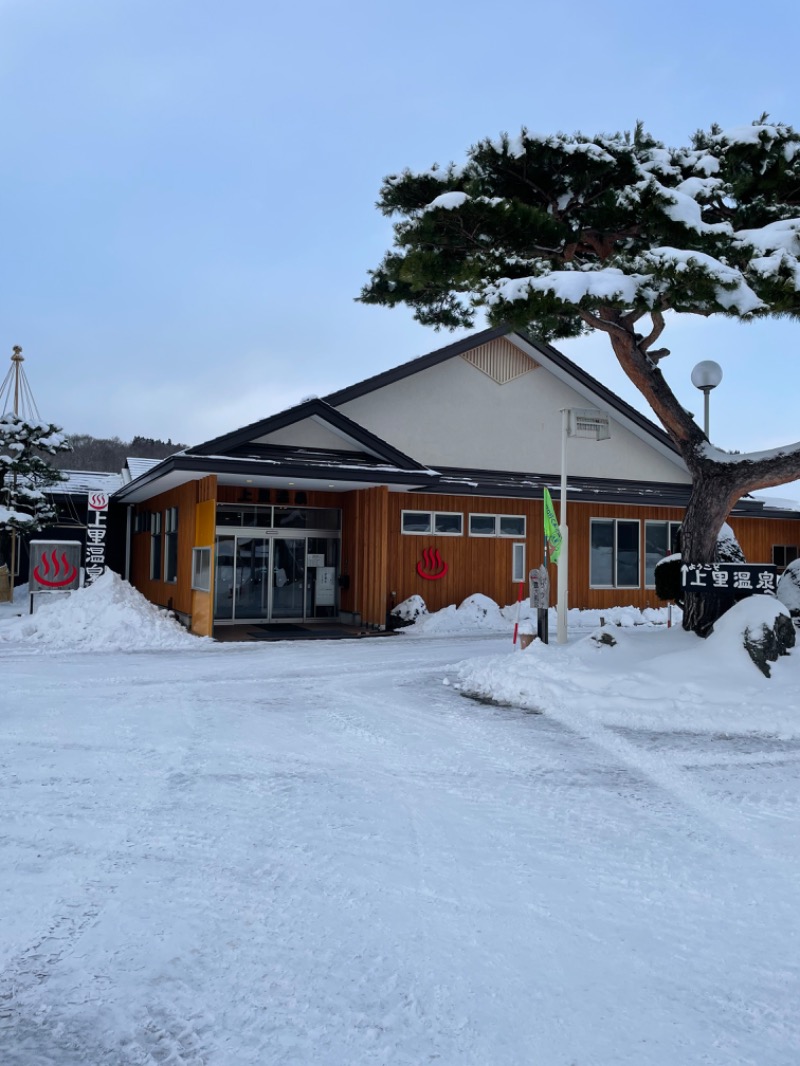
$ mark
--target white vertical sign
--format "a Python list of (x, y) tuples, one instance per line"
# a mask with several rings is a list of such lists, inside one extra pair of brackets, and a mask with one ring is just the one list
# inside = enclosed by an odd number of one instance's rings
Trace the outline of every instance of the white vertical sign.
[(106, 567), (106, 536), (108, 509), (108, 494), (100, 492), (88, 494), (86, 547), (85, 552), (85, 585), (88, 586), (104, 572)]

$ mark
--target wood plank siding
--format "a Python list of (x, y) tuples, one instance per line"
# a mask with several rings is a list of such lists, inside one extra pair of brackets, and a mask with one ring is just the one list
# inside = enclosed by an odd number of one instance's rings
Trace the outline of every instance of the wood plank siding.
[[(194, 546), (200, 548), (210, 548), (209, 591), (191, 589), (191, 615), (190, 624), (192, 632), (201, 636), (213, 636), (213, 619), (215, 564), (216, 497), (218, 488), (216, 475), (210, 475), (197, 482), (197, 502), (195, 506), (195, 527)], [(179, 568), (185, 567), (186, 561), (179, 559)], [(189, 567), (193, 563), (189, 559)]]
[[(159, 495), (136, 507), (134, 515), (156, 513), (161, 514), (161, 531), (158, 537), (158, 549), (161, 559), (161, 579), (153, 580), (150, 575), (151, 545), (153, 538), (149, 528), (141, 532), (132, 532), (130, 580), (154, 604), (172, 609), (188, 618), (192, 612), (191, 569), (192, 549), (195, 545), (195, 511), (197, 500), (198, 482), (190, 482), (179, 487)], [(164, 512), (173, 507), (178, 509), (178, 551), (177, 578), (173, 583), (164, 580), (164, 557), (165, 531)]]
[[(543, 502), (424, 494), (389, 494), (389, 601), (399, 602), (413, 594), (421, 595), (431, 611), (460, 601), (478, 590), (503, 605), (515, 601), (518, 589), (512, 578), (512, 545), (523, 538), (509, 537), (469, 537), (469, 513), (489, 513), (526, 516), (526, 572), (543, 562)], [(569, 502), (567, 514), (570, 536), (569, 569), (569, 604), (574, 607), (595, 608), (630, 605), (641, 608), (661, 606), (654, 589), (644, 586), (644, 522), (649, 521), (682, 521), (682, 508)], [(590, 523), (593, 518), (635, 519), (640, 522), (640, 580), (638, 588), (590, 588)], [(733, 518), (729, 521), (749, 562), (771, 562), (773, 544), (799, 544), (800, 522), (789, 519)], [(401, 514), (402, 510), (460, 512), (464, 517), (463, 536), (401, 534)], [(448, 566), (448, 574), (437, 580), (426, 580), (418, 575), (416, 568), (426, 547), (436, 548)], [(552, 600), (555, 604), (556, 567), (550, 567)]]
[(349, 589), (343, 591), (341, 603), (344, 610), (353, 610), (360, 614), (363, 623), (378, 627), (385, 625), (388, 602), (389, 544), (389, 493), (385, 485), (357, 491), (347, 496), (343, 520), (342, 572), (349, 581)]
[[(502, 605), (515, 601), (518, 588), (512, 576), (513, 544), (525, 543), (525, 574), (543, 560), (543, 514), (542, 501), (419, 493), (391, 493), (385, 485), (346, 493), (311, 491), (271, 491), (270, 502), (277, 505), (341, 508), (342, 522), (340, 610), (359, 614), (366, 625), (383, 626), (390, 608), (413, 594), (421, 595), (431, 611), (459, 602), (474, 592), (484, 593)], [(570, 536), (569, 604), (574, 607), (595, 608), (630, 605), (641, 608), (659, 606), (654, 589), (644, 587), (644, 525), (645, 521), (680, 522), (684, 512), (679, 508), (570, 501), (568, 509)], [(258, 493), (247, 486), (218, 486), (213, 475), (162, 494), (136, 507), (136, 513), (162, 513), (159, 541), (163, 576), (156, 581), (150, 578), (151, 530), (131, 533), (131, 581), (153, 602), (189, 617), (197, 613), (198, 632), (210, 630), (211, 595), (193, 598), (191, 587), (192, 547), (213, 544), (216, 503), (259, 503)], [(638, 588), (590, 588), (590, 524), (592, 519), (632, 519), (640, 522), (640, 579)], [(729, 520), (749, 562), (771, 562), (773, 545), (800, 545), (800, 523), (797, 519), (733, 518)], [(464, 517), (461, 535), (402, 534), (402, 511), (459, 513)], [(526, 536), (469, 536), (469, 514), (525, 516)], [(178, 509), (178, 560), (176, 581), (163, 580), (165, 523), (163, 514), (172, 506)], [(417, 573), (425, 549), (436, 549), (448, 572), (434, 581)], [(551, 567), (552, 599), (555, 603), (556, 568)]]
[[(512, 544), (522, 542), (526, 543), (526, 572), (543, 561), (543, 502), (514, 499), (491, 499), (431, 494), (390, 494), (389, 499), (389, 600), (398, 603), (415, 593), (423, 597), (429, 610), (434, 611), (453, 603), (459, 603), (472, 593), (482, 592), (503, 605), (516, 600), (517, 586), (512, 579)], [(463, 513), (463, 532), (462, 536), (410, 534), (401, 534), (401, 513), (405, 510)], [(526, 519), (526, 537), (472, 537), (468, 535), (469, 514), (525, 515)], [(419, 562), (425, 570), (423, 551), (426, 547), (436, 549), (448, 570), (443, 577), (433, 580), (422, 578), (416, 570)]]

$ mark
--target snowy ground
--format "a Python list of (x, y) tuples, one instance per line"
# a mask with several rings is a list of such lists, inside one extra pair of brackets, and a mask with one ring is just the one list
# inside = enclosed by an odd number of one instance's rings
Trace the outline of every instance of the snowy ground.
[[(189, 645), (168, 619), (125, 602), (118, 585), (105, 589), (107, 633), (126, 623), (130, 652), (117, 651), (92, 624), (79, 599), (49, 618), (0, 620), (0, 803), (0, 1063), (4, 1066), (246, 1066), (250, 1064), (516, 1066), (797, 1064), (800, 1059), (800, 842), (799, 653), (782, 660), (769, 681), (721, 645), (699, 674), (695, 648), (681, 631), (641, 626), (618, 629), (616, 647), (598, 646), (579, 629), (568, 646), (511, 651), (510, 634), (408, 635), (361, 641)], [(458, 686), (502, 698), (504, 684), (527, 706), (502, 707), (466, 697)]]

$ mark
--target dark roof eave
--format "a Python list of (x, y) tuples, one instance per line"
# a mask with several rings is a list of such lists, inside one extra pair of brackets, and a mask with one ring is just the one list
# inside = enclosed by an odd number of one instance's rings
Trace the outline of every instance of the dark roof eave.
[[(175, 472), (185, 472), (205, 476), (222, 473), (239, 473), (242, 477), (275, 475), (284, 478), (293, 478), (299, 481), (335, 478), (340, 481), (412, 485), (421, 487), (437, 482), (438, 475), (427, 470), (413, 469), (392, 469), (361, 467), (346, 468), (329, 465), (294, 464), (269, 462), (258, 460), (233, 459), (222, 456), (208, 456), (180, 454), (168, 458), (150, 471), (113, 493), (114, 500), (122, 501), (127, 496), (161, 480), (165, 476)], [(156, 489), (152, 496), (163, 490)]]

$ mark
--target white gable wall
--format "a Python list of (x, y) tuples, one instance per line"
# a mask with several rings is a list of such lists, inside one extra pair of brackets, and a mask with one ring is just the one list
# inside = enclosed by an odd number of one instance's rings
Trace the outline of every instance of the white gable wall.
[(254, 443), (282, 446), (313, 448), (351, 452), (363, 452), (365, 449), (314, 418), (307, 418), (301, 421), (255, 439)]
[[(425, 465), (552, 474), (561, 472), (561, 409), (565, 407), (589, 408), (601, 405), (557, 378), (544, 364), (502, 386), (460, 356), (456, 356), (341, 405), (341, 412)], [(674, 461), (615, 420), (615, 412), (610, 411), (612, 439), (600, 442), (570, 437), (568, 444), (568, 472), (575, 476), (686, 483), (691, 479), (679, 460)]]

